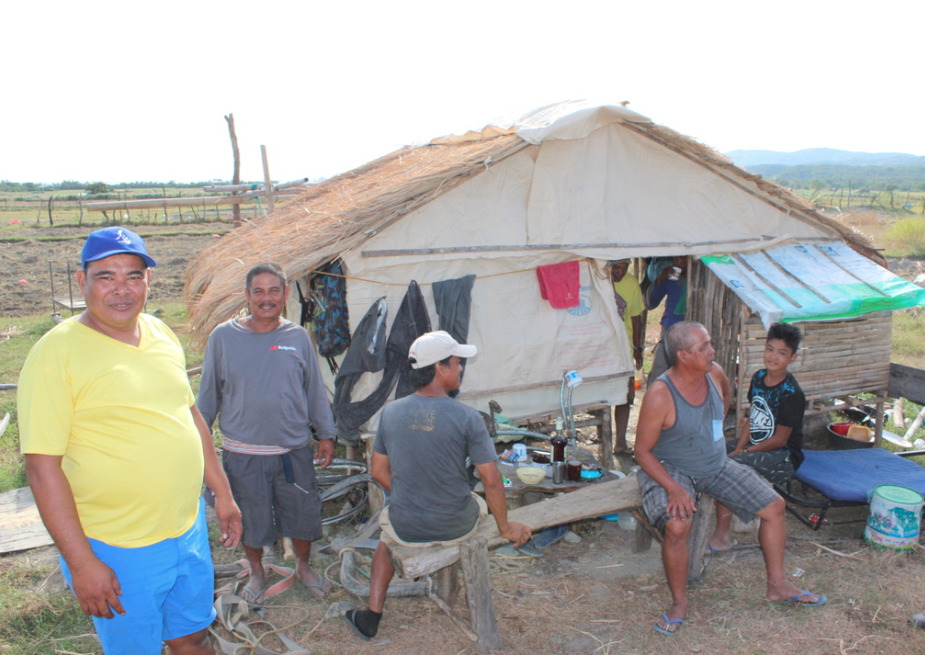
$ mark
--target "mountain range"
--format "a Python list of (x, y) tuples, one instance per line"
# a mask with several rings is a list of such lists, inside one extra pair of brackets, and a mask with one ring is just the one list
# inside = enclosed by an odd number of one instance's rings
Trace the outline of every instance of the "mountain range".
[(756, 172), (755, 167), (774, 166), (814, 166), (825, 165), (848, 166), (893, 166), (910, 167), (925, 166), (925, 156), (919, 156), (903, 153), (875, 153), (857, 152), (826, 148), (811, 148), (790, 152), (783, 152), (768, 150), (735, 150), (725, 153), (737, 166)]

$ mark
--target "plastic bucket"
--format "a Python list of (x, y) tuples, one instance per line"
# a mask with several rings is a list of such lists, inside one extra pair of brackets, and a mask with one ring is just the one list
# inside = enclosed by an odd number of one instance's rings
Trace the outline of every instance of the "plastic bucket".
[(864, 533), (865, 540), (872, 544), (896, 550), (912, 550), (918, 544), (922, 514), (923, 496), (916, 491), (905, 487), (893, 485), (881, 485), (874, 489), (870, 500), (869, 513)]

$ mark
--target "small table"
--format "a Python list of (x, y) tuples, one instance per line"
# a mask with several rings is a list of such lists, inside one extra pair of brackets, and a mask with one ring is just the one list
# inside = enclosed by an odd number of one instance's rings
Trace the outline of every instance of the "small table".
[[(511, 508), (531, 504), (557, 494), (569, 492), (592, 485), (607, 481), (618, 479), (620, 476), (615, 475), (606, 470), (602, 470), (602, 474), (599, 478), (574, 480), (565, 479), (562, 483), (557, 484), (548, 476), (534, 484), (525, 484), (516, 474), (517, 466), (503, 461), (498, 461), (498, 469), (504, 477), (510, 480), (510, 486), (505, 488), (505, 496)], [(580, 460), (583, 464), (596, 466), (593, 455), (582, 448), (570, 458)]]

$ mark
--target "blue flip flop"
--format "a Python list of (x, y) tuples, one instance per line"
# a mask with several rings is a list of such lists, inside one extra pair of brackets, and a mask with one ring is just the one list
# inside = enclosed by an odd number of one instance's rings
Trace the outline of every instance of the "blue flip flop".
[[(663, 613), (662, 618), (667, 627), (663, 628), (656, 623), (652, 625), (655, 631), (665, 635), (671, 636), (675, 635), (681, 624), (685, 622), (685, 618), (669, 619), (667, 613)], [(673, 625), (678, 625), (678, 627), (673, 630), (668, 629)]]
[[(792, 596), (788, 599), (780, 602), (800, 605), (815, 606), (821, 606), (827, 604), (827, 596), (815, 594), (807, 590), (801, 590), (801, 592)], [(817, 601), (813, 602), (805, 602), (800, 600), (802, 597), (817, 595)]]

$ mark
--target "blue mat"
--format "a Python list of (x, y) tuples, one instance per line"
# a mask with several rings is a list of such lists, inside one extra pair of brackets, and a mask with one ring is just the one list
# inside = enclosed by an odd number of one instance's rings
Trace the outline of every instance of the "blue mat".
[(925, 468), (911, 461), (880, 448), (866, 448), (862, 449), (824, 451), (804, 450), (805, 460), (795, 474), (795, 478), (810, 485), (832, 501), (865, 503), (869, 502), (869, 495), (875, 487), (886, 484), (907, 487), (925, 495)]

